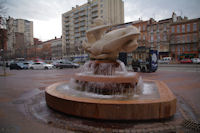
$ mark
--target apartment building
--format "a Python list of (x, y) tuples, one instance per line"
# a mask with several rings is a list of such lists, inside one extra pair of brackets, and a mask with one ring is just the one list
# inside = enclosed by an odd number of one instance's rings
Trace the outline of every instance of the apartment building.
[(15, 48), (17, 40), (15, 39), (17, 39), (15, 34), (18, 33), (22, 33), (24, 37), (23, 36), (24, 40), (24, 47), (27, 47), (33, 45), (33, 22), (31, 21), (26, 20), (22, 19), (16, 19), (9, 17), (7, 20), (8, 39), (8, 48), (7, 46), (10, 55), (14, 55), (15, 53), (16, 48), (15, 50)]
[(171, 56), (176, 59), (187, 58), (200, 57), (200, 33), (199, 35), (200, 29), (200, 18), (196, 18), (198, 19), (191, 19), (189, 20), (185, 19), (185, 20), (173, 23), (170, 26), (170, 46)]
[(66, 57), (70, 57), (76, 55), (81, 55), (85, 54), (81, 44), (84, 39), (85, 41), (86, 32), (90, 27), (90, 26), (95, 18), (102, 18), (106, 23), (111, 25), (124, 23), (124, 4), (122, 0), (88, 0), (88, 2), (80, 6), (72, 7), (72, 10), (69, 11), (63, 14), (62, 15), (62, 45), (63, 53)]

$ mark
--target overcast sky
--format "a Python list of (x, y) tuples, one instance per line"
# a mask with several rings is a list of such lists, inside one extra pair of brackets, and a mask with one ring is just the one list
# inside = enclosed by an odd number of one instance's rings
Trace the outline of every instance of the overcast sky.
[[(7, 9), (7, 15), (16, 18), (20, 18), (29, 20), (33, 21), (34, 29), (34, 37), (41, 39), (43, 41), (54, 38), (55, 36), (60, 37), (62, 33), (61, 24), (61, 14), (71, 10), (71, 8), (77, 5), (81, 5), (87, 2), (87, 0), (0, 0), (1, 1), (5, 1), (4, 4)], [(124, 2), (125, 22), (128, 22), (138, 20), (140, 17), (143, 20), (147, 20), (152, 17), (157, 20), (163, 19), (171, 17), (172, 12), (176, 12), (177, 15), (186, 16), (190, 18), (200, 18), (200, 0), (123, 0)]]

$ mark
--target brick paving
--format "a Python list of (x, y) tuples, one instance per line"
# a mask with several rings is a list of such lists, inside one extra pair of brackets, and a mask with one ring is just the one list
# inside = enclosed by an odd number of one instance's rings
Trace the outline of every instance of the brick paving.
[[(44, 102), (43, 92), (44, 88), (53, 83), (70, 79), (77, 70), (75, 69), (64, 69), (62, 70), (11, 70), (13, 71), (7, 70), (10, 75), (6, 77), (0, 77), (0, 133), (9, 133), (14, 132), (25, 133), (30, 132), (28, 133), (59, 132), (95, 132), (114, 132), (118, 133), (139, 132), (183, 132), (188, 130), (191, 132), (189, 129), (185, 129), (181, 126), (181, 122), (185, 119), (192, 119), (199, 122), (200, 120), (200, 103), (199, 105), (200, 97), (199, 98), (200, 90), (200, 77), (198, 72), (190, 72), (170, 71), (160, 70), (155, 73), (139, 73), (143, 78), (148, 79), (160, 80), (166, 83), (170, 89), (174, 92), (178, 99), (177, 112), (173, 118), (167, 120), (157, 121), (138, 121), (140, 122), (126, 121), (120, 122), (92, 120), (63, 115), (63, 114), (55, 112), (45, 106)], [(0, 69), (0, 74), (2, 71)], [(44, 115), (46, 112), (46, 116)]]

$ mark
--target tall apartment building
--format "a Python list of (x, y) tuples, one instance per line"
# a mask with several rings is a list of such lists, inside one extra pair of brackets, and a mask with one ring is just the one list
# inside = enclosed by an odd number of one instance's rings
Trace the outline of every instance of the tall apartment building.
[(9, 17), (7, 21), (8, 38), (8, 51), (10, 52), (9, 54), (13, 55), (15, 52), (15, 47), (17, 42), (16, 38), (15, 33), (22, 33), (24, 36), (24, 47), (27, 47), (33, 45), (33, 22), (31, 21), (26, 20), (22, 19), (16, 19)]
[(80, 6), (73, 7), (72, 10), (69, 11), (63, 14), (62, 15), (62, 43), (63, 53), (64, 55), (69, 57), (75, 55), (79, 55), (84, 54), (84, 50), (81, 49), (81, 43), (84, 39), (85, 41), (86, 32), (90, 27), (90, 26), (95, 18), (102, 18), (106, 23), (111, 25), (124, 23), (124, 4), (122, 0), (88, 0), (88, 2)]

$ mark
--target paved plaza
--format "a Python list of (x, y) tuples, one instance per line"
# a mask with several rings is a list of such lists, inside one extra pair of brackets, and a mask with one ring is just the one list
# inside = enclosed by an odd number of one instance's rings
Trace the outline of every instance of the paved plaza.
[[(200, 90), (200, 74), (198, 66), (194, 68), (186, 66), (179, 69), (182, 66), (160, 66), (158, 71), (154, 73), (139, 73), (143, 79), (159, 80), (164, 82), (170, 88), (177, 98), (177, 112), (174, 117), (166, 120), (156, 121), (157, 120), (147, 121), (105, 121), (85, 119), (72, 116), (68, 116), (48, 108), (45, 103), (44, 96), (44, 89), (50, 85), (57, 82), (69, 80), (75, 72), (79, 71), (79, 69), (65, 69), (57, 70), (59, 69), (49, 70), (7, 70), (8, 76), (4, 77), (0, 75), (0, 133), (38, 133), (49, 132), (51, 133), (62, 132), (121, 132), (127, 133), (129, 132), (186, 132), (195, 132), (195, 130), (187, 129), (187, 124), (184, 128), (184, 120), (199, 122), (200, 120), (200, 103), (199, 105), (200, 97), (199, 98)], [(0, 74), (3, 74), (2, 68), (0, 68)]]

